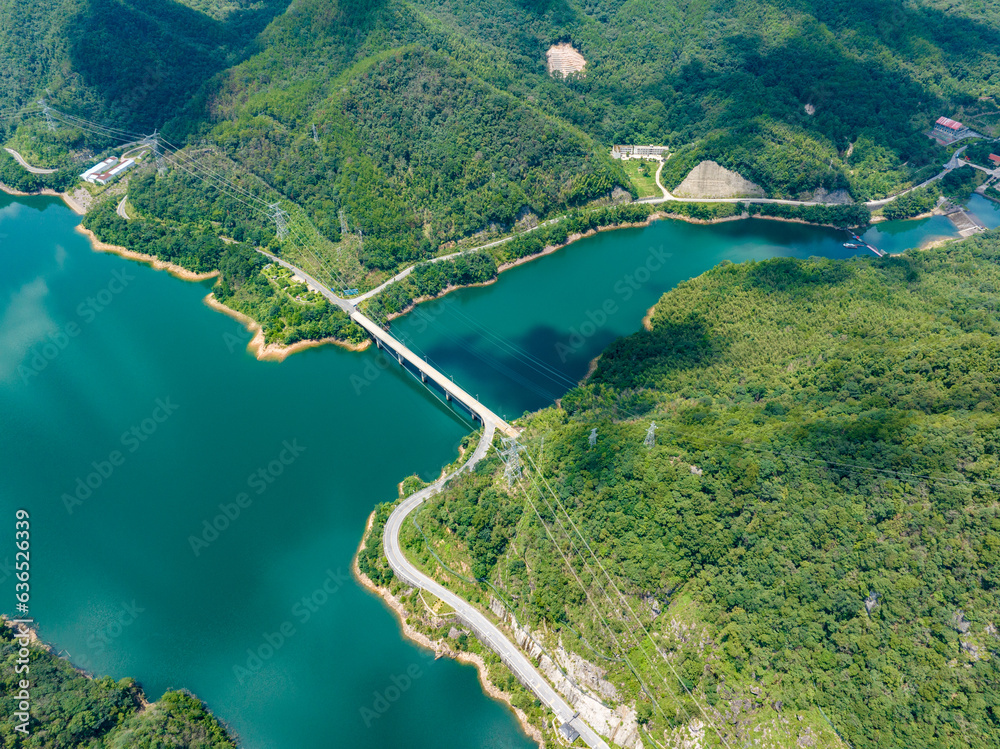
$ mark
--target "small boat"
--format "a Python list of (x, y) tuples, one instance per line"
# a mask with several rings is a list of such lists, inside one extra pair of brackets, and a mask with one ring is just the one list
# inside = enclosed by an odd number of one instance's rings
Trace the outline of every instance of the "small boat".
[(861, 247), (863, 245), (852, 243), (844, 243), (843, 245), (845, 248), (856, 249)]

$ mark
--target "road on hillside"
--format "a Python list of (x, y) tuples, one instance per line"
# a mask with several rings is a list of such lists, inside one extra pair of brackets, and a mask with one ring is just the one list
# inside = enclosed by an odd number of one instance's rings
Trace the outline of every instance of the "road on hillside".
[(127, 195), (125, 195), (118, 204), (116, 210), (117, 215), (122, 218), (126, 221), (130, 220), (130, 219), (125, 210), (125, 203), (127, 199)]
[[(745, 203), (811, 206), (833, 206), (842, 204), (828, 203), (816, 201), (801, 201), (786, 199), (760, 198), (683, 198), (674, 196), (665, 188), (660, 179), (662, 170), (665, 162), (661, 161), (655, 175), (655, 182), (663, 194), (662, 198), (644, 198), (637, 201), (642, 203), (659, 204), (670, 202), (709, 203)], [(962, 147), (953, 154), (943, 167), (942, 171), (918, 185), (882, 199), (867, 201), (863, 204), (871, 209), (881, 207), (908, 193), (926, 186), (943, 177), (949, 172), (962, 165), (976, 166), (960, 159), (960, 155), (966, 148)], [(976, 167), (988, 172), (990, 171), (980, 167)], [(841, 205), (851, 205), (851, 203)]]
[(16, 151), (10, 148), (5, 147), (5, 149), (19, 164), (29, 172), (33, 174), (43, 175), (56, 173), (57, 169), (50, 169), (35, 167), (27, 163), (23, 157)]
[(400, 579), (409, 584), (431, 593), (453, 608), (460, 619), (469, 626), (480, 640), (498, 654), (503, 662), (511, 669), (520, 682), (532, 691), (558, 718), (560, 725), (568, 723), (592, 749), (609, 749), (607, 743), (588, 726), (537, 670), (533, 664), (505, 634), (475, 607), (422, 572), (407, 559), (400, 546), (399, 535), (404, 520), (425, 501), (439, 492), (450, 479), (464, 472), (472, 470), (487, 454), (492, 444), (495, 432), (494, 424), (488, 422), (479, 443), (470, 459), (456, 471), (408, 497), (395, 509), (386, 522), (383, 544), (389, 565)]

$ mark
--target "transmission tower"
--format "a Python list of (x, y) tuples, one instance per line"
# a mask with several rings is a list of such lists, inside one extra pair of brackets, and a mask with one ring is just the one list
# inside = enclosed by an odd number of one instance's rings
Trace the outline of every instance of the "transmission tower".
[(589, 436), (589, 446), (592, 447), (596, 446), (597, 436), (597, 428), (593, 428)]
[(656, 426), (655, 422), (651, 422), (650, 426), (647, 431), (644, 441), (644, 445), (648, 448), (652, 448), (655, 443), (655, 434)]
[(143, 143), (151, 147), (157, 164), (157, 171), (160, 176), (166, 174), (166, 167), (164, 163), (162, 149), (160, 143), (160, 138), (158, 134), (158, 130), (155, 130), (153, 134), (144, 138)]
[(48, 130), (52, 131), (56, 130), (56, 124), (51, 114), (50, 108), (48, 106), (44, 98), (39, 101), (39, 103), (42, 107), (42, 111), (47, 123)]
[(288, 221), (289, 215), (285, 210), (281, 209), (278, 203), (268, 205), (272, 212), (272, 219), (275, 221), (278, 240), (284, 239), (288, 233)]
[(317, 129), (315, 124), (312, 124), (312, 130), (313, 138), (314, 142), (318, 144), (318, 138)]
[(514, 482), (522, 476), (522, 464), (519, 454), (524, 448), (518, 444), (515, 439), (511, 439), (503, 438), (504, 449), (501, 452), (501, 457), (505, 464), (505, 476), (510, 486), (513, 486)]

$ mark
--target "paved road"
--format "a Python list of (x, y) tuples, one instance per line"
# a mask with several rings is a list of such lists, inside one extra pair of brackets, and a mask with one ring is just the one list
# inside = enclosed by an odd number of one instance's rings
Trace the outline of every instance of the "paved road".
[(461, 620), (467, 624), (481, 641), (497, 653), (523, 684), (557, 715), (561, 724), (569, 723), (592, 749), (610, 749), (603, 739), (579, 718), (571, 707), (540, 674), (531, 662), (505, 634), (470, 604), (423, 573), (407, 560), (399, 545), (399, 530), (406, 517), (428, 498), (438, 493), (451, 478), (471, 469), (488, 453), (497, 430), (512, 437), (518, 433), (515, 429), (424, 361), (355, 308), (351, 302), (340, 297), (300, 268), (263, 250), (257, 251), (304, 279), (380, 341), (436, 382), (454, 397), (475, 410), (484, 427), (482, 438), (468, 461), (457, 470), (407, 498), (396, 508), (387, 521), (383, 541), (386, 555), (391, 568), (404, 582), (430, 592), (452, 606)]
[[(661, 172), (665, 162), (661, 162), (655, 176), (655, 181), (664, 196), (660, 198), (643, 198), (636, 202), (658, 204), (669, 202), (712, 203), (743, 203), (797, 205), (805, 206), (838, 205), (816, 201), (801, 201), (785, 199), (755, 198), (682, 198), (674, 196), (665, 188), (660, 179)], [(976, 166), (959, 158), (965, 147), (957, 150), (944, 166), (941, 172), (920, 184), (883, 199), (867, 201), (863, 204), (871, 209), (881, 207), (912, 191), (923, 187), (935, 181), (940, 179), (953, 169), (965, 164)], [(986, 171), (990, 171), (981, 167), (975, 167)]]
[(384, 348), (392, 350), (397, 357), (407, 361), (425, 377), (433, 381), (452, 398), (458, 401), (485, 425), (489, 425), (497, 429), (509, 437), (517, 437), (518, 431), (480, 402), (474, 397), (434, 367), (419, 357), (401, 342), (357, 309), (350, 313), (352, 319), (369, 333)]
[[(497, 240), (481, 245), (442, 256), (430, 259), (426, 262), (434, 263), (449, 260), (470, 253), (500, 245), (509, 242), (523, 234), (531, 232), (551, 224), (556, 223), (561, 219), (550, 219), (513, 236)], [(358, 304), (372, 297), (390, 285), (408, 276), (416, 265), (407, 268), (373, 289), (357, 297), (350, 299), (354, 304)]]
[(334, 304), (342, 309), (349, 314), (357, 310), (351, 302), (335, 294), (327, 285), (320, 282), (300, 268), (264, 250), (258, 249), (257, 251), (271, 260), (281, 265), (300, 277), (304, 279)]
[(482, 642), (495, 651), (521, 682), (535, 694), (541, 702), (554, 712), (561, 724), (569, 723), (591, 749), (609, 749), (607, 743), (576, 715), (575, 711), (541, 675), (530, 660), (487, 617), (466, 601), (419, 570), (405, 557), (399, 542), (400, 529), (407, 516), (419, 507), (424, 501), (438, 493), (450, 479), (473, 468), (490, 451), (496, 428), (487, 421), (482, 438), (470, 459), (453, 473), (408, 497), (395, 509), (386, 522), (383, 543), (387, 559), (395, 574), (406, 583), (430, 592), (453, 608), (458, 616), (476, 635)]
[(27, 163), (21, 155), (16, 151), (10, 148), (4, 148), (24, 169), (33, 174), (43, 175), (56, 173), (57, 169), (50, 169), (34, 167)]
[[(661, 159), (654, 177), (656, 184), (661, 191), (663, 199), (668, 199), (672, 197), (661, 181), (661, 174), (667, 159)], [(669, 158), (668, 154), (667, 158)]]
[(402, 359), (408, 362), (426, 378), (434, 382), (451, 397), (458, 401), (485, 425), (490, 425), (512, 438), (519, 433), (503, 419), (494, 413), (470, 394), (434, 367), (414, 353), (406, 346), (356, 308), (351, 301), (338, 296), (333, 291), (300, 268), (263, 250), (257, 251), (303, 278), (334, 304), (342, 309), (374, 338), (380, 346), (392, 350), (398, 359)]
[(127, 199), (127, 195), (125, 195), (117, 205), (116, 210), (117, 215), (124, 219), (125, 221), (129, 221), (130, 219), (125, 210), (125, 203)]

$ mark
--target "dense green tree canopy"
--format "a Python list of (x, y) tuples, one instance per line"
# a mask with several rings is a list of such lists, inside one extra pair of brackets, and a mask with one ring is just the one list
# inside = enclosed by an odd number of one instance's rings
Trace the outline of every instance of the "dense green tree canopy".
[[(541, 471), (527, 470), (526, 490), (541, 515), (505, 480), (499, 459), (459, 482), (421, 513), (421, 526), (430, 539), (456, 539), (462, 546), (452, 565), (464, 564), (501, 590), (521, 618), (552, 629), (590, 659), (622, 654), (594, 611), (601, 590), (542, 500), (559, 501), (654, 634), (668, 643), (678, 622), (700, 621), (714, 645), (699, 655), (674, 644), (677, 658), (691, 665), (683, 679), (700, 703), (713, 705), (742, 684), (757, 690), (750, 699), (800, 710), (818, 705), (848, 743), (856, 747), (993, 747), (1000, 741), (1000, 556), (1000, 517), (996, 502), (1000, 473), (1000, 319), (994, 299), (1000, 284), (1000, 237), (993, 233), (904, 257), (842, 261), (781, 259), (740, 265), (724, 264), (666, 294), (654, 310), (649, 330), (620, 340), (606, 349), (590, 382), (564, 396), (561, 409), (547, 409), (527, 419), (523, 442)], [(656, 698), (667, 715), (684, 695), (667, 680)], [(621, 634), (629, 629), (619, 607), (603, 605), (604, 615)], [(543, 517), (575, 567), (572, 574), (539, 523)], [(659, 425), (653, 449), (642, 446), (650, 420)], [(648, 721), (653, 729), (669, 727), (658, 710)], [(632, 677), (620, 669), (617, 677), (626, 689)], [(587, 439), (593, 426), (600, 435), (592, 448)], [(643, 662), (632, 645), (632, 663)]]

